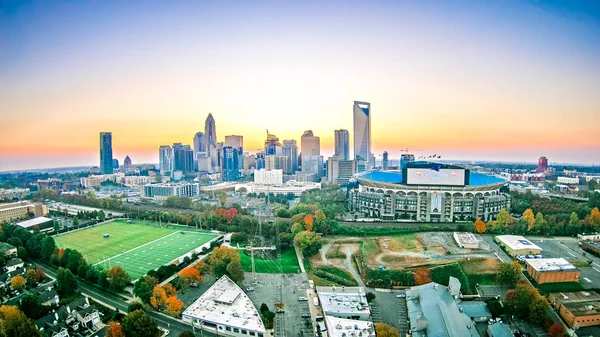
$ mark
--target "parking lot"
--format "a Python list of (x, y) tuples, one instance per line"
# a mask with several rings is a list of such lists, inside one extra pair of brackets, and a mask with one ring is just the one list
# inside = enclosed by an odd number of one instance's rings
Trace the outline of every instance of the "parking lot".
[[(299, 301), (298, 297), (306, 297), (306, 290), (308, 287), (308, 281), (305, 274), (264, 274), (256, 273), (257, 282), (252, 284), (252, 278), (248, 277), (244, 283), (244, 288), (253, 287), (255, 291), (249, 291), (248, 295), (256, 307), (259, 309), (262, 303), (266, 303), (271, 311), (275, 312), (275, 303), (279, 303), (280, 289), (280, 284), (283, 282), (282, 288), (283, 302), (285, 309), (285, 313), (277, 313), (276, 317), (278, 322), (284, 322), (285, 326), (284, 329), (275, 329), (276, 337), (278, 331), (285, 331), (285, 336), (313, 336), (314, 334), (309, 310), (308, 301)], [(308, 315), (307, 319), (302, 317)]]
[(370, 303), (372, 314), (372, 319), (374, 323), (382, 322), (396, 327), (399, 331), (401, 336), (404, 336), (408, 331), (408, 323), (406, 303), (406, 297), (397, 298), (398, 295), (405, 294), (405, 290), (385, 291), (386, 290), (378, 291), (372, 288), (367, 288), (367, 291), (375, 293), (376, 297), (374, 301)]

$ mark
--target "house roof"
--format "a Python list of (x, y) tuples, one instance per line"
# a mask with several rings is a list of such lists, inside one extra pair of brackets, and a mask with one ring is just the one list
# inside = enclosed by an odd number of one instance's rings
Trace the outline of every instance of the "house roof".
[(9, 266), (14, 266), (25, 263), (19, 258), (12, 258), (14, 259), (10, 259), (6, 264), (7, 268)]

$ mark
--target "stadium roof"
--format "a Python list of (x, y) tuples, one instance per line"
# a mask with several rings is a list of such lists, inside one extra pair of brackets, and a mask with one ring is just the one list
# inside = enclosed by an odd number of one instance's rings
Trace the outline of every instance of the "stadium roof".
[(501, 241), (512, 250), (529, 249), (536, 249), (543, 250), (541, 248), (522, 236), (510, 235), (501, 235), (495, 237)]
[[(385, 183), (402, 184), (403, 176), (402, 172), (396, 171), (375, 171), (364, 174), (359, 178)], [(496, 177), (474, 172), (469, 172), (469, 184), (465, 186), (480, 186), (498, 184), (506, 182), (504, 179)]]
[(54, 221), (50, 218), (44, 217), (38, 217), (36, 218), (16, 223), (16, 225), (17, 225), (23, 228), (28, 228), (45, 223), (52, 221)]
[(526, 259), (525, 262), (532, 266), (532, 268), (539, 272), (554, 271), (565, 271), (569, 270), (570, 271), (576, 270), (578, 269), (564, 258), (543, 258), (541, 259)]
[(221, 325), (233, 327), (265, 334), (265, 328), (257, 310), (249, 298), (238, 285), (226, 276), (222, 276), (201, 296), (183, 312), (182, 316)]

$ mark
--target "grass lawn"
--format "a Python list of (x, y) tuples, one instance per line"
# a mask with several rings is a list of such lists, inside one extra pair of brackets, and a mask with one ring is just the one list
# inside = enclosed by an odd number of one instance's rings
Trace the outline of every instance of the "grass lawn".
[[(183, 234), (179, 234), (181, 227), (175, 226), (159, 228), (153, 221), (135, 220), (130, 224), (121, 220), (61, 235), (54, 238), (58, 247), (75, 249), (82, 253), (88, 264), (96, 264), (100, 262), (108, 267), (120, 265), (129, 273), (133, 280), (145, 275), (148, 270), (157, 268), (204, 244), (214, 238), (215, 234), (201, 233), (187, 231)], [(107, 239), (103, 238), (104, 233), (111, 236)]]
[[(289, 249), (282, 252), (281, 256), (281, 260), (275, 259), (264, 259), (260, 258), (255, 255), (255, 271), (258, 273), (268, 273), (272, 274), (283, 273), (289, 274), (290, 273), (297, 273), (300, 269), (297, 257), (294, 249)], [(240, 256), (242, 268), (246, 272), (251, 272), (252, 270), (250, 253), (245, 251), (239, 250), (238, 252)]]
[(390, 250), (394, 251), (415, 250), (417, 249), (417, 237), (413, 232), (408, 234), (404, 234), (392, 235), (390, 237), (389, 246)]

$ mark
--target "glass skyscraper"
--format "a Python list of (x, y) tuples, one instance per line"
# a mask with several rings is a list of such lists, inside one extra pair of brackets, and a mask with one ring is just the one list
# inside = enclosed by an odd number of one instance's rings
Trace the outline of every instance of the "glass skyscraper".
[(335, 141), (334, 148), (334, 155), (338, 156), (340, 160), (349, 160), (350, 155), (349, 154), (349, 134), (348, 130), (341, 129), (339, 130), (334, 130), (334, 137)]
[(354, 101), (353, 110), (354, 141), (354, 157), (358, 162), (358, 168), (359, 172), (368, 169), (368, 164), (371, 153), (371, 127), (370, 120), (371, 114), (370, 107), (370, 103), (366, 102)]
[(100, 132), (100, 170), (101, 174), (111, 174), (114, 172), (113, 165), (112, 140), (112, 132)]

